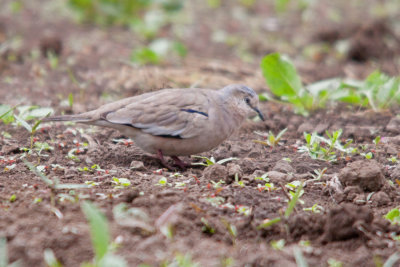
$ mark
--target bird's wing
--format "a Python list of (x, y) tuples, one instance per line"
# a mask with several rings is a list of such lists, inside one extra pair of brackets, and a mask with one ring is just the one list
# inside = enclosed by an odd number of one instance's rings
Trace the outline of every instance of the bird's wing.
[(141, 96), (137, 98), (132, 98), (132, 102), (115, 110), (104, 112), (100, 118), (112, 123), (127, 125), (140, 129), (144, 132), (154, 135), (160, 136), (182, 138), (191, 138), (201, 134), (207, 127), (209, 120), (210, 98), (208, 94), (212, 94), (212, 91), (196, 89), (172, 89), (150, 94), (146, 97)]

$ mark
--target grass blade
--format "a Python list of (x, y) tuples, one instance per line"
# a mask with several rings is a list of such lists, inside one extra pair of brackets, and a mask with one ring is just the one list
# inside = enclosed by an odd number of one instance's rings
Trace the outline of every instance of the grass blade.
[(296, 191), (292, 198), (288, 204), (288, 206), (286, 210), (285, 211), (285, 215), (284, 213), (285, 218), (288, 218), (293, 211), (295, 207), (300, 196), (301, 192), (303, 188), (303, 182), (300, 182), (302, 183), (298, 186)]
[(109, 234), (109, 230), (107, 221), (105, 217), (96, 206), (89, 202), (86, 201), (82, 203), (81, 208), (87, 219), (89, 223), (92, 243), (96, 257), (96, 261), (99, 262), (104, 256), (108, 252), (109, 239), (110, 235)]

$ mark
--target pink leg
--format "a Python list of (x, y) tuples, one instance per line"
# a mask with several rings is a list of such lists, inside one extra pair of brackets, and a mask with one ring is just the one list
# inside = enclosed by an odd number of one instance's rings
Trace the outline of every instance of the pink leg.
[(176, 165), (183, 170), (184, 170), (188, 167), (192, 165), (184, 162), (176, 156), (171, 156), (171, 158), (175, 161), (175, 165)]
[(174, 168), (168, 164), (163, 155), (162, 151), (160, 150), (157, 151), (157, 156), (159, 160), (160, 160), (162, 165), (166, 168), (172, 171), (174, 171)]

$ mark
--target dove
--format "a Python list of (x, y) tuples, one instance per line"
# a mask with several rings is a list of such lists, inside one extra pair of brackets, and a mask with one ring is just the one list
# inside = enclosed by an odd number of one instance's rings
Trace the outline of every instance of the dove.
[(133, 139), (136, 145), (145, 151), (157, 155), (163, 166), (172, 169), (163, 156), (170, 156), (178, 167), (184, 168), (188, 165), (180, 160), (178, 156), (187, 156), (211, 150), (219, 145), (234, 133), (251, 114), (257, 114), (264, 121), (264, 117), (259, 108), (258, 96), (252, 88), (239, 84), (231, 84), (218, 90), (193, 88), (179, 89), (164, 89), (127, 98), (106, 104), (94, 110), (75, 115), (67, 115), (47, 117), (42, 121), (73, 121), (86, 124), (117, 129), (123, 134)]

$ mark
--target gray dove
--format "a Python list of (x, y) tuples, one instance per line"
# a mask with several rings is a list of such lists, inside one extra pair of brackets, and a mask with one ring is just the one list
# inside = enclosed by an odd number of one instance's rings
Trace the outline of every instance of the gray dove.
[(263, 121), (264, 118), (258, 107), (259, 102), (258, 96), (253, 89), (244, 85), (232, 84), (218, 90), (193, 88), (183, 89), (165, 89), (127, 98), (104, 105), (95, 110), (75, 115), (56, 116), (44, 118), (43, 121), (73, 121), (92, 125), (110, 127), (118, 130), (133, 139), (136, 145), (146, 152), (156, 154), (164, 166), (171, 169), (163, 156), (171, 156), (177, 166), (183, 168), (187, 165), (177, 157), (185, 156), (204, 152), (215, 148), (236, 131), (250, 114), (256, 112)]

